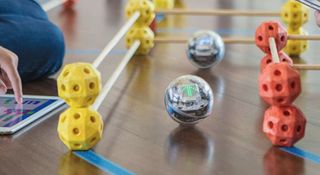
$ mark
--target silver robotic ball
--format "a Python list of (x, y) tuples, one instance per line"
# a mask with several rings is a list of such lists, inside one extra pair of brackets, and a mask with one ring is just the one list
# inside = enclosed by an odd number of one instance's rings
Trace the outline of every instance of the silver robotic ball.
[(165, 100), (164, 98), (166, 109), (171, 118), (177, 122), (184, 125), (191, 125), (195, 124), (200, 120), (208, 117), (212, 112), (214, 100), (214, 96), (211, 88), (207, 82), (201, 78), (196, 76), (190, 75), (186, 75), (178, 78), (172, 81), (167, 88), (165, 94)]
[(210, 31), (201, 31), (199, 32), (198, 32), (189, 40), (188, 45), (187, 53), (188, 57), (192, 64), (201, 69), (204, 69), (212, 67), (219, 63), (224, 57), (225, 53), (225, 48), (223, 40), (217, 33)]

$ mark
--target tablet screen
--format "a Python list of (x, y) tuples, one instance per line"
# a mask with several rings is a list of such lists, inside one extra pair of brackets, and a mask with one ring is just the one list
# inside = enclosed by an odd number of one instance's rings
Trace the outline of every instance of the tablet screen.
[(20, 105), (16, 103), (14, 98), (12, 97), (0, 97), (0, 127), (9, 127), (13, 126), (21, 121), (25, 120), (32, 115), (45, 108), (53, 103), (57, 101), (58, 100), (52, 99), (43, 99), (25, 98), (23, 99), (23, 103), (24, 104)]

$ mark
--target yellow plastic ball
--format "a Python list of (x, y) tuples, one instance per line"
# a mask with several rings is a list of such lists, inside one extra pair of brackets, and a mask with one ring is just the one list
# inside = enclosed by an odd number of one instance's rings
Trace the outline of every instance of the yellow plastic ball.
[(61, 141), (71, 150), (88, 150), (95, 146), (102, 137), (103, 126), (103, 122), (99, 113), (90, 108), (70, 108), (64, 112), (60, 116), (58, 126), (58, 134)]
[(175, 0), (154, 0), (154, 2), (156, 9), (162, 9), (164, 10), (169, 9), (173, 9), (175, 5)]
[(154, 40), (155, 36), (153, 32), (150, 28), (146, 26), (147, 27), (134, 27), (129, 30), (126, 36), (126, 44), (127, 48), (130, 48), (132, 44), (133, 44), (135, 40), (139, 40), (141, 43), (136, 53), (138, 55), (147, 55), (151, 50), (154, 46)]
[(289, 29), (290, 28), (297, 30), (299, 28), (308, 21), (309, 15), (309, 8), (300, 3), (294, 0), (289, 0), (288, 2), (283, 5), (281, 12), (281, 17), (285, 24), (286, 23)]
[[(308, 41), (304, 40), (288, 40), (286, 47), (285, 46), (284, 50), (288, 55), (293, 56), (298, 56), (300, 55), (307, 50), (308, 46)], [(295, 30), (288, 29), (288, 34), (292, 34), (307, 35), (307, 33), (301, 28), (295, 31)]]
[(153, 3), (148, 0), (130, 0), (127, 5), (125, 9), (125, 13), (127, 18), (129, 19), (135, 12), (140, 12), (140, 16), (136, 22), (135, 25), (138, 26), (149, 26), (152, 22), (155, 17), (155, 7)]
[(85, 63), (72, 63), (74, 64), (69, 64), (64, 67), (61, 73), (58, 78), (57, 82), (58, 86), (58, 93), (60, 97), (66, 101), (66, 103), (72, 107), (85, 107), (89, 106), (93, 104), (101, 89), (101, 81), (100, 74), (91, 64)]

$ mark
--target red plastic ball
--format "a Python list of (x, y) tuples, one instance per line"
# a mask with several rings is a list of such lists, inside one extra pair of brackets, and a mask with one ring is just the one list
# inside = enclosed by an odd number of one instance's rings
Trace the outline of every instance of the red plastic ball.
[(269, 38), (273, 37), (275, 40), (278, 52), (279, 51), (280, 51), (286, 46), (288, 37), (288, 34), (286, 30), (283, 25), (276, 21), (268, 21), (270, 22), (265, 22), (260, 25), (257, 29), (255, 35), (255, 41), (257, 46), (264, 52), (268, 54), (270, 54), (271, 53), (269, 43)]
[(273, 145), (290, 147), (294, 145), (298, 141), (304, 137), (305, 132), (306, 120), (304, 115), (297, 107), (293, 106), (285, 106), (281, 107), (273, 106), (265, 111), (263, 125), (263, 131), (267, 136)]
[(294, 69), (287, 63), (270, 63), (259, 76), (259, 93), (261, 97), (264, 101), (270, 105), (278, 106), (291, 105), (296, 98), (298, 97), (301, 92), (301, 83), (300, 76), (299, 72)]
[[(260, 72), (262, 73), (266, 66), (270, 64), (271, 63), (273, 63), (272, 55), (268, 54), (261, 60), (260, 67)], [(279, 57), (281, 62), (285, 62), (292, 66), (293, 65), (293, 61), (292, 60), (287, 54), (281, 51), (279, 53)]]

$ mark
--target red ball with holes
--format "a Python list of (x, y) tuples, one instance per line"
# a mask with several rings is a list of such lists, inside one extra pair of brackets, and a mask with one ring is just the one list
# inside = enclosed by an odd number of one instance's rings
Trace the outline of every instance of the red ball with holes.
[(280, 63), (270, 63), (259, 76), (259, 95), (264, 101), (270, 105), (278, 106), (291, 105), (301, 92), (301, 83), (300, 76), (299, 72), (295, 70), (286, 62)]
[(75, 5), (74, 4), (78, 2), (78, 0), (69, 0), (65, 2), (64, 5), (65, 8), (71, 8)]
[(290, 147), (294, 145), (298, 141), (304, 137), (305, 132), (306, 120), (304, 115), (297, 107), (293, 106), (285, 106), (279, 107), (275, 106), (271, 106), (270, 108), (265, 111), (263, 125), (263, 131), (267, 136), (273, 145)]
[(255, 41), (257, 46), (264, 52), (268, 54), (270, 54), (271, 53), (269, 43), (269, 38), (272, 37), (275, 39), (277, 50), (280, 51), (285, 47), (287, 43), (288, 35), (286, 30), (282, 24), (281, 24), (277, 21), (268, 21), (270, 22), (265, 22), (260, 25), (257, 29), (255, 35)]
[[(261, 60), (260, 67), (260, 72), (262, 73), (266, 66), (270, 64), (271, 63), (273, 63), (272, 55), (268, 54)], [(292, 66), (293, 65), (293, 61), (292, 60), (287, 54), (282, 51), (279, 52), (279, 57), (281, 62), (286, 62), (290, 65)]]

